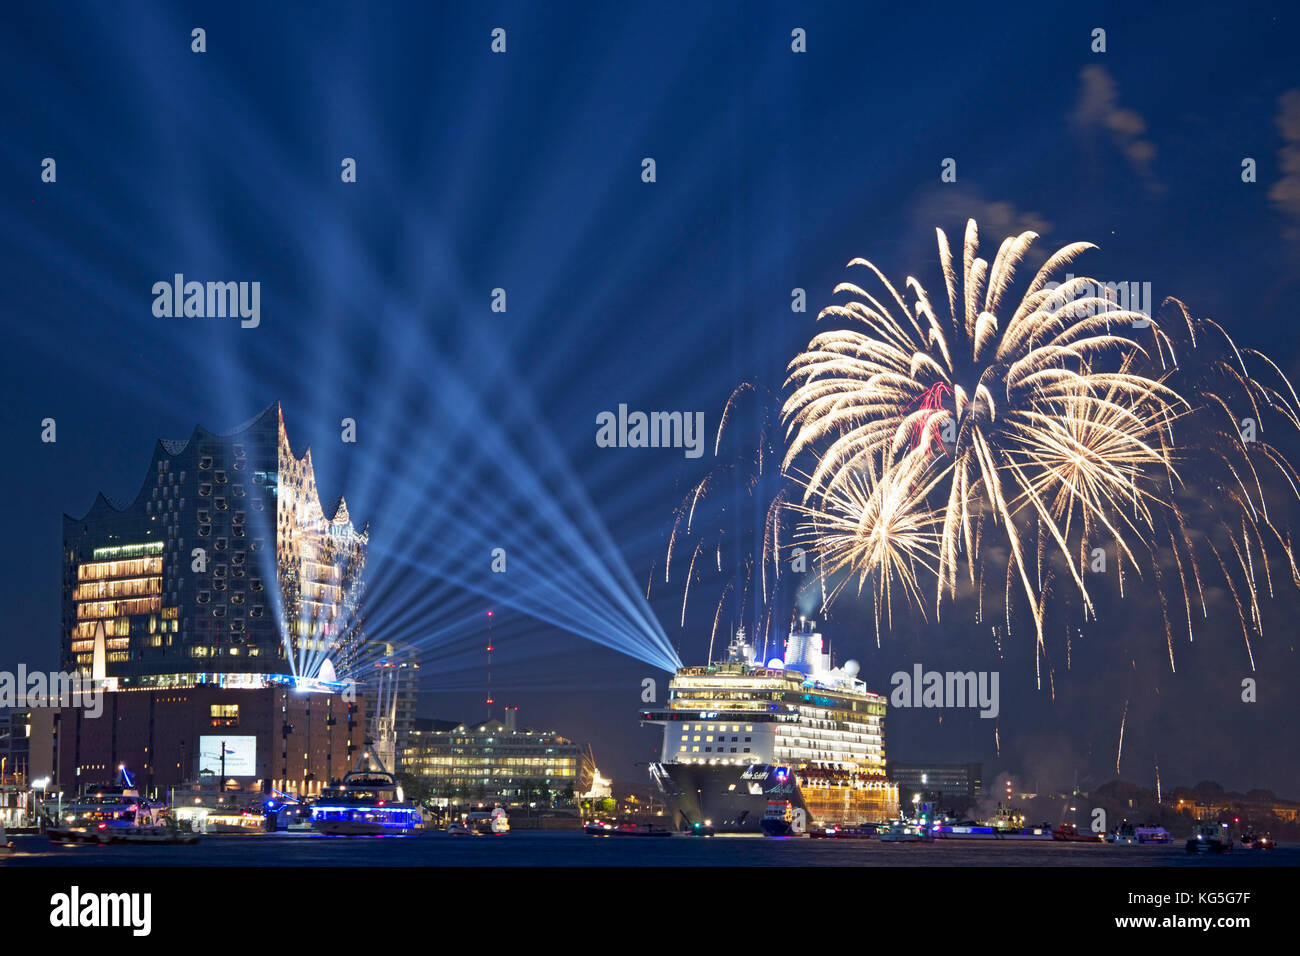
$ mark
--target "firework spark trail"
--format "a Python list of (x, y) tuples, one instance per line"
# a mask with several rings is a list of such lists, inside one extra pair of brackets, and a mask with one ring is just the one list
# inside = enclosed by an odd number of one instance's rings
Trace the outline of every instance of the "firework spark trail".
[(1124, 733), (1126, 723), (1128, 700), (1127, 698), (1124, 704), (1118, 743), (1116, 763), (1115, 767), (1117, 776), (1119, 775)]
[[(1005, 614), (1010, 635), (1012, 587), (1017, 581), (1034, 619), (1037, 660), (1043, 661), (1049, 571), (1055, 567), (1074, 584), (1061, 601), (1079, 600), (1085, 621), (1098, 615), (1084, 578), (1087, 555), (1099, 539), (1112, 542), (1122, 598), (1125, 572), (1149, 578), (1160, 593), (1171, 670), (1174, 666), (1172, 628), (1159, 565), (1168, 538), (1192, 638), (1192, 593), (1208, 618), (1201, 564), (1212, 553), (1238, 608), (1249, 656), (1250, 630), (1261, 631), (1256, 563), (1271, 594), (1273, 582), (1264, 537), (1276, 541), (1299, 582), (1291, 541), (1269, 518), (1267, 487), (1257, 463), (1300, 501), (1300, 475), (1273, 446), (1238, 432), (1236, 409), (1250, 412), (1262, 432), (1264, 410), (1274, 410), (1289, 428), (1300, 430), (1295, 390), (1275, 364), (1255, 351), (1239, 349), (1219, 323), (1195, 319), (1176, 298), (1161, 304), (1175, 316), (1167, 331), (1155, 318), (1120, 307), (1102, 285), (1082, 276), (1053, 284), (1051, 276), (1093, 245), (1073, 242), (1050, 255), (1018, 299), (1011, 295), (1014, 273), (1036, 235), (1029, 231), (1003, 241), (991, 264), (979, 257), (977, 227), (970, 221), (957, 262), (943, 230), (936, 230), (948, 310), (944, 318), (918, 279), (908, 276), (901, 292), (869, 261), (854, 258), (849, 266), (866, 268), (884, 291), (876, 295), (849, 281), (835, 288), (852, 299), (820, 313), (848, 325), (818, 334), (788, 368), (784, 470), (802, 485), (802, 500), (790, 505), (804, 521), (798, 530), (826, 561), (832, 600), (856, 577), (858, 594), (871, 584), (876, 622), (893, 620), (895, 594), (923, 611), (922, 592), (932, 587), (936, 617), (944, 600), (956, 599), (960, 563), (982, 595), (983, 565), (979, 530), (986, 517), (1007, 551)], [(1178, 496), (1187, 493), (1182, 471), (1216, 493), (1199, 492), (1200, 506), (1220, 513), (1214, 521), (1220, 542), (1191, 536)], [(1246, 356), (1258, 359), (1275, 381), (1263, 382), (1247, 373)], [(1230, 551), (1238, 560), (1233, 570), (1221, 558)]]
[(720, 575), (723, 584), (714, 609), (710, 643), (728, 620), (733, 628), (752, 624), (754, 645), (766, 647), (779, 588), (783, 581), (782, 554), (793, 549), (787, 528), (789, 498), (796, 489), (790, 478), (769, 463), (781, 458), (772, 438), (780, 433), (779, 401), (768, 389), (746, 382), (733, 389), (724, 406), (714, 443), (715, 458), (724, 453), (724, 438), (743, 425), (757, 423), (757, 438), (743, 429), (738, 437), (739, 452), (726, 452), (726, 460), (714, 465), (686, 494), (674, 512), (665, 558), (663, 581), (671, 584), (675, 555), (691, 554), (683, 586), (679, 623), (684, 628), (691, 593), (707, 575)]

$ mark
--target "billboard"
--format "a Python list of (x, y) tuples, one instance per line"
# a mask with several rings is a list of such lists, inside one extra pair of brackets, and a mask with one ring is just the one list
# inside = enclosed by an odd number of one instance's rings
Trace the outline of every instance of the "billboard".
[[(213, 735), (199, 737), (199, 776), (213, 775), (225, 778), (236, 777), (256, 777), (256, 736)], [(222, 759), (224, 754), (224, 769)]]

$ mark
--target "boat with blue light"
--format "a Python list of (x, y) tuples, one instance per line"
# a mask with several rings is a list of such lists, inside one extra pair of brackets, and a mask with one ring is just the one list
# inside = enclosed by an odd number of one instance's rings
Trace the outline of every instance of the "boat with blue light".
[(320, 798), (311, 808), (313, 828), (322, 835), (351, 836), (374, 835), (411, 835), (422, 833), (424, 829), (423, 813), (418, 805), (406, 799), (402, 788), (378, 758), (364, 752), (355, 769), (344, 776), (342, 781), (325, 788)]

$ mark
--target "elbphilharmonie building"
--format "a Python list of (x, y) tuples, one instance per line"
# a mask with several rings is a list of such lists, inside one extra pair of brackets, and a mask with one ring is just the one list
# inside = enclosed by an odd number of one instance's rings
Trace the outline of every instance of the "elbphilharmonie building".
[(104, 679), (111, 688), (257, 687), (288, 678), (347, 677), (361, 660), (364, 640), (360, 610), (369, 529), (355, 527), (342, 497), (323, 507), (318, 494), (310, 450), (295, 456), (288, 439), (279, 402), (232, 431), (220, 435), (198, 426), (187, 440), (158, 442), (141, 488), (131, 502), (112, 502), (101, 493), (84, 516), (64, 516), (62, 665), (65, 670)]

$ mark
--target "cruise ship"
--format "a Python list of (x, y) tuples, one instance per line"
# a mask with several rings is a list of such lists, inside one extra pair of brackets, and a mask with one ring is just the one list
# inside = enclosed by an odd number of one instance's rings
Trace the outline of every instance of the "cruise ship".
[(674, 826), (685, 831), (698, 823), (712, 826), (716, 832), (803, 832), (813, 827), (850, 826), (888, 820), (898, 815), (898, 790), (886, 779), (883, 727), (887, 698), (868, 691), (855, 660), (834, 668), (814, 622), (801, 619), (791, 632), (782, 658), (762, 663), (740, 629), (726, 651), (726, 659), (703, 667), (683, 667), (671, 679), (666, 707), (641, 711), (641, 722), (663, 726), (662, 762), (650, 764), (651, 775), (666, 798)]

